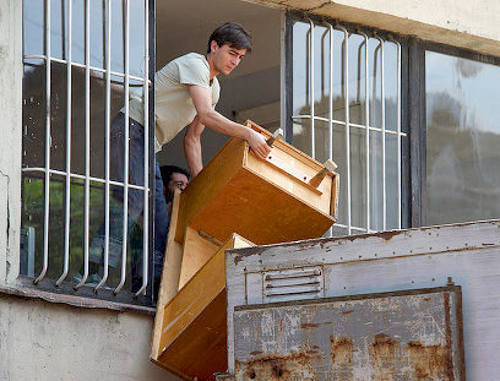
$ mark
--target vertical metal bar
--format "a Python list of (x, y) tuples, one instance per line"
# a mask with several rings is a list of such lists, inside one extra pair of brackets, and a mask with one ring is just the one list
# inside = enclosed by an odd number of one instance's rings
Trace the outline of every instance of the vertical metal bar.
[(315, 119), (314, 121), (315, 109), (314, 105), (315, 101), (315, 95), (314, 80), (315, 82), (314, 71), (314, 24), (312, 20), (309, 20), (310, 28), (310, 37), (309, 41), (310, 45), (310, 53), (309, 57), (310, 69), (310, 99), (311, 105), (310, 109), (311, 117), (311, 156), (314, 160), (315, 156)]
[(105, 150), (106, 154), (105, 161), (105, 241), (104, 245), (103, 276), (100, 282), (95, 286), (94, 291), (96, 291), (106, 283), (109, 272), (109, 250), (110, 216), (110, 139), (111, 109), (111, 1), (105, 1), (107, 10), (106, 17), (106, 34), (105, 38), (106, 52), (106, 80), (105, 111)]
[[(329, 94), (329, 130), (328, 151), (328, 155), (329, 159), (333, 160), (333, 58), (334, 36), (334, 30), (332, 25), (328, 23), (329, 33)], [(330, 227), (328, 235), (331, 237), (333, 236), (333, 227), (334, 226)]]
[(149, 111), (149, 58), (149, 0), (145, 0), (145, 30), (144, 34), (145, 40), (145, 71), (143, 88), (144, 90), (144, 205), (143, 242), (143, 280), (140, 288), (135, 295), (137, 296), (145, 292), (147, 286), (148, 276), (149, 232), (149, 205), (148, 201), (149, 189)]
[(127, 252), (128, 224), (128, 202), (129, 168), (129, 69), (129, 40), (130, 18), (129, 8), (130, 8), (129, 0), (125, 0), (125, 32), (124, 57), (125, 61), (124, 66), (124, 103), (125, 115), (124, 138), (124, 170), (123, 179), (124, 183), (123, 188), (123, 224), (122, 247), (121, 270), (121, 276), (120, 281), (114, 292), (116, 295), (121, 289), (125, 282), (126, 274)]
[(64, 252), (64, 260), (63, 273), (56, 282), (56, 286), (60, 286), (62, 282), (67, 276), (69, 271), (70, 231), (71, 181), (71, 129), (72, 107), (72, 41), (72, 0), (68, 0), (68, 6), (67, 10), (68, 16), (67, 51), (67, 74), (66, 125), (66, 168), (65, 191), (65, 229)]
[(402, 159), (401, 146), (401, 138), (402, 140), (401, 131), (401, 76), (402, 62), (401, 45), (398, 41), (394, 41), (397, 46), (397, 164), (398, 168), (397, 171), (398, 201), (398, 229), (402, 228), (402, 173), (401, 163)]
[(50, 198), (50, 159), (51, 137), (51, 53), (51, 27), (50, 29), (51, 19), (50, 15), (51, 13), (50, 0), (45, 0), (45, 45), (46, 67), (46, 85), (45, 124), (46, 128), (45, 145), (45, 165), (44, 188), (44, 218), (43, 253), (43, 263), (41, 272), (34, 282), (36, 284), (45, 277), (48, 267), (48, 254), (49, 224)]
[(370, 230), (370, 187), (370, 131), (369, 94), (369, 73), (368, 50), (368, 37), (365, 33), (361, 32), (359, 33), (364, 37), (365, 49), (365, 66), (364, 64), (365, 72), (365, 110), (366, 144), (365, 146), (366, 150), (366, 216), (366, 231), (369, 232)]
[(344, 46), (343, 55), (344, 69), (343, 73), (344, 83), (344, 97), (345, 119), (345, 133), (346, 155), (346, 165), (347, 191), (346, 189), (347, 197), (347, 217), (348, 235), (352, 234), (352, 216), (351, 193), (351, 175), (350, 152), (350, 121), (349, 98), (349, 67), (348, 54), (349, 48), (348, 44), (349, 36), (348, 30), (338, 24), (336, 27), (344, 33), (343, 48)]
[(84, 256), (83, 260), (84, 272), (81, 280), (79, 284), (75, 285), (76, 290), (85, 284), (89, 274), (89, 244), (90, 206), (90, 123), (90, 0), (85, 0), (85, 174), (84, 197)]
[(387, 205), (386, 182), (386, 131), (385, 108), (385, 71), (384, 64), (385, 66), (384, 49), (384, 42), (381, 38), (377, 36), (377, 38), (380, 44), (381, 80), (381, 117), (382, 139), (382, 187), (383, 209), (382, 213), (383, 217), (383, 230), (386, 230), (387, 220)]
[(333, 160), (333, 58), (334, 36), (334, 30), (332, 25), (328, 23), (329, 29), (329, 46), (330, 52), (329, 57), (329, 62), (330, 66), (329, 71), (329, 135), (328, 148), (329, 152), (328, 155), (329, 159)]

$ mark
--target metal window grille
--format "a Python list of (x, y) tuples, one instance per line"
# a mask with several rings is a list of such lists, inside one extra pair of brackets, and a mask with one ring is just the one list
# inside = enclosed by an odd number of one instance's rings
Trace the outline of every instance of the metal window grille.
[[(318, 160), (318, 143), (323, 143), (321, 137), (316, 136), (320, 127), (326, 130), (326, 152), (320, 160), (331, 159), (344, 164), (339, 169), (344, 196), (340, 203), (340, 217), (328, 235), (355, 234), (391, 229), (401, 229), (403, 224), (402, 197), (402, 142), (408, 135), (402, 131), (401, 118), (401, 88), (402, 48), (400, 43), (391, 36), (383, 38), (377, 34), (368, 34), (334, 22), (297, 16), (292, 18), (291, 27), (287, 32), (292, 34), (292, 82), (301, 74), (297, 71), (303, 71), (304, 99), (298, 111), (295, 106), (290, 110), (292, 125), (298, 127), (303, 139), (297, 139), (297, 131), (293, 130), (293, 143)], [(386, 114), (387, 60), (385, 52), (392, 43), (393, 52), (391, 65), (395, 70), (393, 77), (397, 91), (392, 99), (393, 129), (387, 129)], [(362, 188), (353, 186), (353, 165), (352, 140), (354, 132), (364, 140), (363, 170), (364, 184)], [(388, 185), (387, 175), (387, 154), (397, 162), (395, 181)], [(335, 109), (334, 105), (339, 104), (334, 99), (334, 74), (341, 76), (338, 92), (343, 104)], [(364, 120), (353, 120), (351, 113), (355, 105), (363, 108)], [(334, 148), (334, 134), (338, 139), (342, 129), (344, 152), (337, 152)], [(361, 208), (357, 204), (363, 204), (363, 218), (353, 222), (353, 207)], [(378, 157), (374, 160), (371, 142), (374, 138), (381, 142), (380, 152), (376, 152)], [(321, 86), (321, 99), (329, 106), (318, 112), (318, 85)], [(388, 221), (387, 203), (396, 209), (396, 217)], [(371, 215), (374, 210), (379, 210), (380, 222), (375, 224)], [(386, 144), (388, 137), (396, 137), (397, 143), (388, 148)], [(297, 95), (297, 85), (293, 83), (291, 92), (295, 104)], [(348, 45), (356, 37), (360, 42), (355, 50)], [(373, 183), (381, 183), (379, 194), (374, 194)], [(357, 87), (355, 100), (351, 101), (353, 84)], [(297, 24), (303, 33), (297, 37), (295, 30)], [(379, 175), (372, 168), (379, 165)], [(378, 115), (377, 126), (375, 122), (374, 112)], [(353, 66), (357, 72), (352, 73)], [(336, 37), (339, 41), (333, 44)], [(321, 66), (315, 61), (320, 60)], [(339, 64), (334, 63), (335, 58)]]
[[(41, 256), (39, 268), (26, 276), (33, 276), (35, 285), (50, 284), (77, 292), (91, 287), (94, 293), (106, 289), (104, 298), (111, 298), (121, 293), (127, 278), (128, 194), (130, 189), (141, 190), (144, 196), (144, 206), (142, 222), (142, 283), (134, 296), (144, 296), (148, 285), (150, 241), (151, 229), (150, 225), (151, 173), (152, 133), (149, 122), (151, 81), (149, 44), (150, 34), (151, 0), (89, 0), (85, 1), (63, 0), (24, 1), (24, 49), (25, 85), (29, 74), (28, 69), (45, 68), (41, 76), (44, 87), (39, 98), (24, 96), (24, 140), (23, 180), (31, 183), (37, 179), (43, 182), (43, 204), (40, 209), (44, 220), (39, 226), (42, 232), (40, 253), (25, 253), (29, 256)], [(143, 100), (144, 110), (144, 185), (129, 184), (129, 95), (132, 87)], [(104, 196), (104, 228), (105, 236), (102, 279), (88, 287), (91, 232), (90, 221), (92, 211), (91, 192), (99, 188)], [(112, 111), (112, 93), (118, 86), (123, 95), (123, 108), (125, 116), (124, 141), (124, 172), (122, 181), (114, 181), (110, 175), (110, 142)], [(110, 224), (110, 202), (112, 187), (123, 189), (123, 222), (121, 260), (119, 280), (113, 285), (107, 284), (109, 274)], [(104, 138), (103, 162), (91, 162), (92, 153), (100, 148), (94, 146), (91, 134), (94, 112), (91, 108), (92, 84), (97, 81), (101, 83), (104, 94)], [(55, 183), (64, 183), (64, 244), (62, 253), (51, 249), (51, 245), (59, 238), (50, 236), (51, 224), (61, 223), (51, 216), (51, 198)], [(53, 99), (55, 85), (53, 81), (54, 65), (65, 68), (65, 139), (54, 136), (53, 123), (58, 101)], [(70, 243), (73, 217), (83, 214), (83, 225), (81, 255), (81, 278), (79, 282), (69, 282), (71, 255), (75, 249)], [(26, 105), (38, 102), (43, 112), (44, 145), (43, 156), (26, 159), (29, 151), (35, 149), (34, 133), (29, 132), (34, 122)], [(84, 140), (75, 142), (73, 127), (75, 121), (73, 100), (77, 92), (84, 100), (82, 107), (84, 118)], [(131, 51), (131, 4), (136, 9), (141, 9), (141, 19), (139, 23), (144, 38), (133, 46), (140, 46), (139, 51)], [(55, 145), (61, 139), (64, 143), (65, 159), (64, 168), (57, 168), (51, 157)], [(74, 171), (72, 148), (76, 146), (83, 147), (83, 171)], [(59, 256), (62, 263), (61, 273), (55, 277), (48, 277), (50, 256)], [(28, 48), (30, 39), (36, 40), (37, 24), (43, 36), (43, 47), (39, 50)], [(72, 201), (72, 191), (79, 187), (83, 190), (83, 202), (76, 211)], [(29, 217), (23, 223), (25, 231), (33, 232), (33, 228), (25, 227), (31, 219), (29, 201), (23, 200), (25, 212)], [(131, 73), (130, 64), (131, 55), (140, 56), (134, 60), (141, 69), (141, 74)], [(76, 70), (85, 79), (82, 88), (74, 88)], [(41, 7), (35, 13), (42, 13), (39, 20), (30, 19), (32, 13), (26, 7)], [(115, 45), (120, 47), (119, 65), (113, 64)], [(78, 24), (80, 41), (73, 35), (74, 23)], [(99, 39), (101, 57), (95, 54), (94, 46)], [(61, 53), (53, 51), (53, 39), (58, 42)], [(54, 14), (58, 17), (59, 29), (54, 31)], [(76, 60), (73, 54), (77, 49), (82, 57)], [(96, 174), (92, 174), (92, 168), (98, 168)], [(92, 14), (100, 14), (93, 21)], [(28, 192), (23, 188), (23, 198)], [(121, 300), (132, 300), (131, 296)]]

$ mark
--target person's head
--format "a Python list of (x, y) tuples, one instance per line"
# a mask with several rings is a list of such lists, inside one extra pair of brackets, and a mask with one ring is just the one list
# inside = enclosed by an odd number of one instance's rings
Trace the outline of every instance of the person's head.
[(238, 66), (241, 60), (246, 53), (250, 53), (252, 48), (250, 34), (246, 31), (244, 27), (237, 23), (233, 22), (227, 22), (213, 31), (209, 38), (207, 53), (210, 58), (215, 70), (225, 75), (230, 74), (234, 68)]
[(184, 190), (188, 184), (190, 175), (189, 172), (182, 168), (172, 165), (165, 165), (160, 168), (162, 178), (163, 182), (163, 189), (165, 197), (167, 203), (173, 200), (174, 193), (176, 189)]

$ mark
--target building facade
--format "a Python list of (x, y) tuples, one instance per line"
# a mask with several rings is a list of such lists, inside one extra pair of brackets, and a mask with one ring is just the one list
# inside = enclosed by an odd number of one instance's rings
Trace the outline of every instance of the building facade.
[[(212, 7), (192, 1), (79, 1), (0, 0), (1, 102), (4, 122), (0, 147), (0, 379), (81, 379), (91, 377), (105, 379), (165, 379), (165, 373), (148, 362), (154, 300), (151, 262), (143, 260), (140, 290), (132, 288), (129, 269), (133, 248), (125, 251), (121, 266), (109, 267), (109, 285), (74, 288), (75, 278), (89, 262), (92, 234), (98, 230), (112, 187), (131, 186), (106, 176), (107, 126), (130, 93), (145, 99), (146, 113), (153, 117), (152, 72), (184, 49), (204, 49), (194, 41), (225, 19), (237, 19), (254, 31), (255, 52), (240, 76), (223, 84), (229, 95), (220, 101), (221, 112), (236, 119), (249, 117), (269, 128), (284, 127), (287, 140), (320, 161), (330, 158), (337, 162), (341, 176), (340, 211), (331, 235), (348, 235), (500, 217), (500, 127), (496, 124), (500, 111), (500, 96), (495, 86), (500, 82), (500, 53), (499, 6), (494, 0), (433, 2), (429, 1), (312, 1), (304, 0), (243, 2), (236, 0), (222, 0)], [(143, 231), (136, 235), (139, 257), (153, 251), (152, 243), (144, 241), (152, 228), (142, 224)], [(209, 136), (209, 158), (220, 146), (220, 138)], [(146, 147), (153, 153), (152, 130)], [(153, 207), (142, 220), (152, 221)], [(150, 183), (142, 187), (147, 201)], [(247, 99), (240, 98), (241, 89), (247, 89)], [(167, 149), (178, 150), (178, 141)], [(169, 162), (165, 153), (159, 159)]]

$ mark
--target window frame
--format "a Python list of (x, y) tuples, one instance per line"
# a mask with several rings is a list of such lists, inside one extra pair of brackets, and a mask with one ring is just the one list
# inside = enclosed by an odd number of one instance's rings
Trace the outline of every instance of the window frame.
[[(285, 74), (282, 80), (283, 93), (286, 98), (281, 100), (285, 118), (282, 123), (287, 143), (293, 144), (293, 24), (297, 21), (307, 22), (311, 20), (319, 24), (327, 22), (333, 25), (341, 25), (349, 32), (364, 33), (370, 36), (376, 35), (386, 40), (396, 40), (401, 46), (401, 89), (400, 108), (401, 126), (408, 126), (406, 139), (402, 140), (401, 149), (401, 229), (418, 226), (420, 215), (421, 206), (414, 201), (415, 193), (420, 193), (419, 177), (410, 163), (418, 154), (414, 150), (419, 147), (418, 141), (413, 142), (411, 117), (416, 118), (409, 111), (411, 98), (409, 89), (410, 75), (414, 75), (414, 70), (410, 71), (408, 66), (411, 42), (417, 39), (400, 35), (359, 24), (349, 23), (326, 17), (295, 10), (289, 10), (285, 13), (283, 45), (285, 62), (283, 63)], [(346, 181), (341, 178), (341, 182)]]
[[(110, 290), (103, 290), (96, 293), (88, 287), (83, 287), (75, 291), (71, 282), (66, 281), (56, 285), (57, 279), (48, 278), (36, 272), (34, 278), (26, 276), (18, 272), (15, 285), (16, 289), (22, 290), (23, 295), (47, 299), (46, 295), (55, 294), (52, 301), (61, 302), (69, 304), (87, 305), (91, 308), (99, 307), (117, 309), (121, 309), (120, 305), (129, 306), (124, 309), (131, 308), (136, 310), (135, 304), (140, 311), (143, 305), (147, 309), (155, 304), (153, 292), (154, 272), (153, 265), (154, 239), (149, 238), (148, 243), (148, 256), (147, 267), (148, 275), (145, 285), (144, 291), (137, 295), (125, 290), (120, 290), (115, 294)], [(148, 62), (145, 69), (147, 69), (149, 130), (148, 139), (148, 193), (147, 197), (148, 213), (148, 237), (154, 237), (154, 217), (155, 177), (154, 162), (155, 158), (154, 145), (154, 89), (156, 28), (155, 26), (156, 0), (145, 0), (141, 2), (148, 12), (145, 19), (148, 23), (148, 30), (146, 34)], [(46, 40), (42, 60), (46, 66), (48, 61), (56, 62), (63, 61), (70, 74), (73, 67), (82, 65), (76, 63), (66, 56), (61, 60), (47, 55)], [(23, 27), (22, 38), (22, 61), (23, 67), (32, 56), (25, 54), (24, 47), (25, 32)], [(102, 300), (103, 301), (74, 302), (74, 298), (86, 298)], [(21, 181), (21, 200), (24, 200), (24, 181)], [(106, 72), (115, 73), (109, 68), (105, 67), (102, 71), (105, 79)], [(24, 25), (24, 2), (20, 5), (23, 10), (21, 24)], [(26, 142), (23, 135), (22, 144), (22, 151), (26, 150)], [(27, 168), (23, 165), (21, 171), (21, 178), (23, 178)], [(44, 22), (50, 21), (45, 10)], [(126, 69), (123, 67), (122, 77), (126, 77)], [(71, 177), (75, 174), (70, 171), (65, 177)], [(43, 26), (45, 33), (50, 30), (48, 26)], [(46, 6), (48, 0), (44, 0), (44, 10)], [(140, 80), (146, 82), (144, 74)], [(38, 256), (43, 256), (43, 253), (34, 253)], [(125, 43), (125, 33), (121, 42)], [(82, 93), (85, 94), (86, 90), (82, 88)], [(49, 167), (50, 174), (54, 169)], [(128, 73), (129, 78), (135, 77)], [(85, 17), (85, 9), (82, 17)], [(43, 176), (47, 178), (45, 171)], [(44, 131), (48, 127), (44, 126)], [(36, 282), (38, 276), (40, 280)]]
[[(420, 116), (413, 126), (415, 135), (416, 135), (420, 145), (420, 150), (416, 147), (412, 147), (419, 157), (412, 165), (419, 176), (418, 183), (419, 191), (414, 200), (417, 207), (418, 218), (414, 222), (414, 227), (424, 226), (428, 226), (426, 211), (428, 203), (427, 184), (427, 131), (426, 108), (426, 52), (429, 51), (455, 57), (493, 65), (500, 67), (500, 56), (489, 55), (458, 47), (430, 41), (424, 41), (413, 38), (414, 42), (413, 55), (419, 62), (420, 68), (414, 68), (413, 77), (409, 75), (409, 79), (415, 79), (409, 82), (413, 84), (412, 90), (417, 92), (418, 102), (415, 106), (415, 110), (409, 109), (409, 113), (420, 113)], [(419, 169), (415, 169), (418, 165)]]

